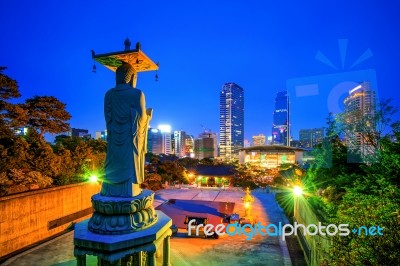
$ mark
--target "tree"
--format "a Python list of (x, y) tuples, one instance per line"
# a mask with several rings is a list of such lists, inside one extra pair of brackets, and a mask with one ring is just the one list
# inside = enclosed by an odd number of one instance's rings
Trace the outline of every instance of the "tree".
[(32, 98), (30, 98), (25, 101), (24, 108), (26, 110), (28, 119), (27, 120), (27, 125), (33, 128), (39, 132), (40, 136), (42, 136), (46, 133), (59, 133), (66, 132), (69, 128), (69, 124), (65, 121), (67, 121), (72, 117), (65, 109), (66, 105), (53, 96), (35, 96)]
[(55, 154), (52, 148), (36, 131), (29, 129), (28, 133), (25, 137), (27, 142), (29, 146), (27, 153), (30, 159), (28, 162), (29, 166), (29, 169), (40, 172), (44, 175), (52, 177), (57, 176), (60, 172), (60, 166), (63, 162), (59, 159), (61, 158)]
[(20, 126), (23, 122), (26, 116), (24, 111), (19, 104), (13, 104), (8, 101), (14, 98), (18, 98), (21, 96), (17, 82), (3, 73), (6, 68), (0, 66), (0, 132), (0, 136), (9, 136), (12, 134), (10, 128), (13, 127)]
[(162, 188), (162, 182), (161, 184), (162, 178), (160, 175), (153, 173), (146, 175), (144, 181), (141, 185), (142, 188), (150, 189), (154, 191), (158, 190)]
[[(400, 184), (399, 178), (400, 172), (400, 145), (398, 141), (400, 137), (400, 123), (392, 121), (397, 108), (390, 106), (388, 101), (383, 101), (374, 116), (364, 118), (360, 116), (351, 124), (343, 120), (344, 132), (350, 133), (357, 132), (367, 144), (374, 148), (377, 152), (372, 154), (376, 159), (364, 164), (360, 163), (356, 164), (348, 162), (348, 148), (339, 138), (334, 136), (328, 140), (330, 145), (321, 144), (317, 152), (315, 161), (307, 172), (307, 177), (313, 180), (315, 196), (306, 199), (315, 207), (315, 203), (310, 201), (318, 198), (326, 211), (326, 219), (333, 224), (348, 224), (351, 231), (349, 235), (332, 237), (329, 265), (400, 265), (400, 253), (397, 248), (400, 244)], [(358, 234), (359, 226), (364, 226), (368, 228), (372, 226), (379, 226), (383, 228), (383, 235), (373, 235)], [(324, 168), (324, 159), (330, 154), (332, 158), (332, 168)], [(392, 130), (385, 136), (387, 126), (391, 126)], [(341, 119), (350, 118), (342, 115)], [(333, 122), (331, 129), (336, 128)], [(375, 130), (371, 130), (372, 124)]]
[(18, 85), (16, 81), (13, 79), (2, 73), (7, 68), (5, 67), (0, 66), (0, 114), (2, 114), (7, 108), (9, 104), (7, 101), (13, 98), (19, 98), (21, 95), (19, 91)]
[(346, 236), (341, 236), (337, 235), (333, 237), (333, 244), (330, 250), (330, 265), (400, 265), (400, 251), (398, 247), (400, 246), (400, 224), (397, 218), (397, 212), (399, 209), (399, 203), (392, 200), (400, 195), (397, 193), (384, 193), (380, 195), (367, 195), (351, 192), (346, 194), (338, 210), (338, 217), (334, 222), (337, 224), (349, 224), (349, 230), (357, 229), (361, 226), (368, 228), (374, 226), (383, 228), (382, 235), (366, 235), (365, 231), (360, 230), (355, 233), (351, 232)]

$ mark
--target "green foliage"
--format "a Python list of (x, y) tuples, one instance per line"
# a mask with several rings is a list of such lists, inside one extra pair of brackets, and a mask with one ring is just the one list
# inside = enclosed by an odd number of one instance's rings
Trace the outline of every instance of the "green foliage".
[(333, 244), (330, 251), (331, 261), (331, 265), (400, 265), (400, 251), (398, 247), (400, 246), (400, 225), (397, 219), (397, 212), (399, 208), (398, 202), (394, 202), (390, 194), (374, 195), (368, 195), (356, 193), (347, 193), (344, 197), (338, 209), (338, 213), (337, 218), (333, 221), (337, 224), (343, 223), (348, 224), (350, 230), (364, 226), (368, 228), (371, 226), (379, 226), (383, 228), (383, 235), (366, 236), (363, 230), (361, 235), (351, 233), (347, 236), (335, 236), (333, 239)]
[[(326, 197), (325, 199), (328, 203), (335, 204), (339, 202), (346, 191), (346, 187), (351, 187), (353, 183), (360, 175), (364, 174), (361, 164), (351, 163), (347, 163), (347, 149), (343, 141), (342, 141), (337, 137), (326, 140), (314, 150), (315, 159), (308, 170), (305, 178), (309, 184), (308, 187), (309, 192), (315, 193), (319, 190), (320, 195), (337, 195), (334, 197)], [(353, 175), (350, 179), (348, 175), (351, 173)]]
[[(70, 119), (70, 115), (65, 109), (65, 105), (53, 96), (36, 96), (26, 100), (25, 104), (13, 104), (8, 101), (20, 96), (17, 82), (3, 74), (4, 67), (0, 67), (0, 195), (22, 192), (31, 189), (43, 188), (53, 185), (62, 185), (85, 181), (88, 176), (94, 172), (101, 176), (103, 171), (107, 144), (101, 140), (84, 139), (65, 136), (56, 136), (56, 144), (52, 146), (44, 141), (43, 133), (58, 133), (67, 131), (70, 127), (66, 121)], [(22, 125), (29, 125), (27, 136), (15, 136), (14, 128)]]
[[(350, 230), (364, 226), (379, 226), (384, 228), (383, 236), (372, 236), (358, 235), (351, 232), (348, 236), (333, 236), (330, 254), (329, 265), (400, 265), (400, 252), (398, 248), (400, 244), (400, 187), (400, 145), (398, 141), (400, 137), (400, 123), (392, 121), (392, 117), (398, 108), (391, 107), (388, 101), (382, 101), (375, 117), (368, 117), (364, 124), (371, 121), (377, 126), (376, 132), (371, 133), (370, 129), (364, 128), (362, 123), (354, 125), (345, 125), (340, 130), (332, 118), (328, 119), (330, 132), (326, 140), (315, 151), (315, 160), (305, 175), (305, 179), (310, 180), (310, 191), (313, 195), (306, 199), (315, 209), (322, 210), (323, 215), (330, 223), (339, 224), (349, 224)], [(345, 131), (361, 132), (365, 141), (375, 148), (372, 160), (363, 160), (367, 163), (348, 163), (348, 156), (349, 151), (345, 144), (338, 136)], [(391, 126), (391, 130), (388, 135), (383, 135), (385, 126)]]
[(146, 175), (144, 181), (141, 185), (142, 188), (149, 189), (155, 191), (160, 190), (162, 187), (162, 177), (158, 174), (152, 173)]
[(20, 121), (25, 117), (25, 113), (20, 105), (10, 103), (11, 99), (18, 98), (21, 96), (17, 82), (3, 73), (6, 68), (0, 66), (0, 136), (10, 136), (12, 133), (12, 131), (6, 129), (9, 127), (14, 127), (20, 125), (21, 123)]
[(15, 193), (22, 192), (33, 189), (45, 188), (51, 186), (53, 181), (51, 178), (37, 171), (23, 171), (25, 170), (11, 168), (5, 172), (0, 172), (0, 195), (12, 194)]
[(28, 164), (30, 169), (41, 172), (42, 174), (53, 177), (58, 175), (60, 171), (60, 166), (61, 162), (57, 155), (53, 151), (50, 145), (44, 141), (44, 140), (36, 131), (29, 129), (26, 137), (26, 141), (30, 147), (27, 152), (27, 156), (29, 156)]
[(199, 164), (199, 160), (197, 159), (192, 158), (188, 157), (183, 158), (179, 159), (179, 164), (183, 166), (184, 167), (189, 170), (190, 169), (194, 169)]
[(214, 159), (212, 158), (205, 158), (201, 159), (199, 163), (206, 165), (215, 165), (216, 163)]
[(102, 140), (98, 140), (90, 139), (88, 140), (77, 137), (60, 136), (56, 139), (56, 143), (53, 147), (53, 149), (60, 158), (61, 162), (59, 175), (55, 175), (55, 182), (60, 185), (81, 182), (85, 180), (89, 176), (94, 173), (100, 176), (104, 175), (104, 164), (105, 160), (107, 143)]
[(167, 155), (163, 154), (157, 155), (150, 153), (146, 153), (146, 160), (147, 163), (146, 168), (146, 174), (156, 174), (162, 177), (161, 183), (167, 182), (170, 184), (180, 183), (187, 184), (189, 181), (187, 173), (187, 170), (185, 166), (181, 164), (181, 160), (185, 164), (189, 164), (194, 163), (190, 160), (186, 160), (179, 159), (174, 155)]
[(15, 98), (19, 98), (21, 95), (19, 91), (18, 85), (16, 81), (13, 79), (2, 73), (7, 68), (5, 67), (0, 66), (0, 114), (4, 114), (3, 113), (5, 110), (6, 112), (9, 105), (8, 100)]
[(70, 125), (65, 122), (71, 118), (70, 114), (65, 110), (66, 105), (53, 96), (35, 96), (26, 100), (23, 106), (27, 113), (27, 125), (32, 128), (38, 131), (42, 137), (45, 133), (60, 133), (68, 131)]

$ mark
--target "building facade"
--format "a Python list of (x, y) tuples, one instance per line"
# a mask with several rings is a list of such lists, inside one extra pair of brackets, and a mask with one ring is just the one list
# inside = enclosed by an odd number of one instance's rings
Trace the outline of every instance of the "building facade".
[(227, 83), (224, 84), (220, 93), (220, 144), (220, 157), (223, 159), (228, 161), (238, 157), (239, 148), (243, 148), (244, 142), (244, 90), (238, 85), (234, 83)]
[(252, 138), (252, 146), (262, 146), (266, 144), (266, 136), (262, 134), (258, 134), (260, 135), (254, 136)]
[(160, 153), (167, 154), (172, 154), (172, 145), (171, 130), (171, 126), (169, 125), (160, 125), (159, 124), (158, 129), (161, 133), (162, 137), (162, 152)]
[(180, 158), (185, 157), (186, 155), (186, 135), (185, 131), (179, 130), (181, 131), (174, 131), (173, 138), (174, 136), (174, 154)]
[(161, 131), (155, 128), (149, 128), (147, 138), (148, 136), (147, 145), (147, 152), (150, 152), (154, 154), (162, 154), (163, 152), (163, 137)]
[(216, 158), (218, 155), (218, 138), (216, 133), (208, 132), (204, 132), (199, 135), (199, 136), (195, 141), (195, 158), (200, 160), (206, 158)]
[(77, 137), (87, 138), (91, 138), (91, 134), (89, 134), (89, 131), (85, 129), (71, 128), (70, 129), (68, 133), (68, 136)]
[(107, 141), (107, 130), (103, 130), (105, 131), (99, 131), (95, 132), (95, 138), (96, 140), (99, 139), (106, 141)]
[(186, 135), (185, 141), (186, 155), (188, 157), (194, 158), (194, 137), (191, 135)]
[(240, 150), (239, 163), (242, 164), (248, 163), (254, 165), (265, 168), (269, 168), (271, 169), (276, 168), (283, 164), (296, 164), (294, 163), (303, 164), (303, 149), (299, 148), (289, 147), (281, 145), (266, 145), (264, 146), (256, 146), (252, 147), (244, 148)]
[[(361, 83), (349, 91), (349, 95), (344, 100), (345, 129), (345, 136), (346, 144), (349, 150), (355, 154), (359, 154), (360, 158), (355, 159), (355, 162), (360, 159), (363, 161), (368, 156), (373, 154), (377, 145), (377, 141), (375, 137), (376, 133), (375, 114), (376, 116), (376, 92), (370, 88), (370, 82), (366, 81)], [(348, 159), (353, 160), (353, 159), (348, 157)]]
[(14, 130), (14, 134), (18, 136), (26, 136), (28, 133), (29, 128), (27, 127), (20, 127)]
[(277, 93), (275, 100), (275, 108), (273, 114), (272, 137), (272, 144), (279, 145), (290, 146), (290, 126), (289, 103), (289, 96), (287, 91), (283, 91)]
[(299, 141), (300, 147), (305, 148), (312, 148), (316, 145), (322, 142), (325, 135), (325, 129), (323, 128), (316, 128), (312, 129), (300, 129), (299, 134)]
[(235, 176), (233, 167), (225, 165), (205, 165), (199, 164), (195, 170), (195, 181), (199, 187), (216, 187), (214, 186), (223, 187), (227, 187), (233, 185)]

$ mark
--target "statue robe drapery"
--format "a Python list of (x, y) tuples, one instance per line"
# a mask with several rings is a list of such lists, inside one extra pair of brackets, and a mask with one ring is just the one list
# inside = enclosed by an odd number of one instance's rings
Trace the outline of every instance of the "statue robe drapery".
[(107, 127), (107, 153), (105, 165), (105, 175), (102, 187), (101, 194), (105, 196), (120, 197), (132, 197), (132, 184), (142, 184), (144, 177), (144, 161), (147, 145), (147, 135), (148, 125), (150, 117), (146, 113), (144, 93), (137, 89), (133, 89), (129, 84), (118, 84), (115, 88), (111, 89), (106, 93), (104, 103), (104, 113)]

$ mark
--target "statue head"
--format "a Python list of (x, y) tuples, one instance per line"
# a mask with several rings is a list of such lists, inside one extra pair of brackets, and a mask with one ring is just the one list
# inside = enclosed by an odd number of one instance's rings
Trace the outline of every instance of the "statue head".
[(133, 67), (129, 64), (124, 62), (123, 64), (116, 69), (116, 84), (131, 84), (135, 74), (135, 71)]

